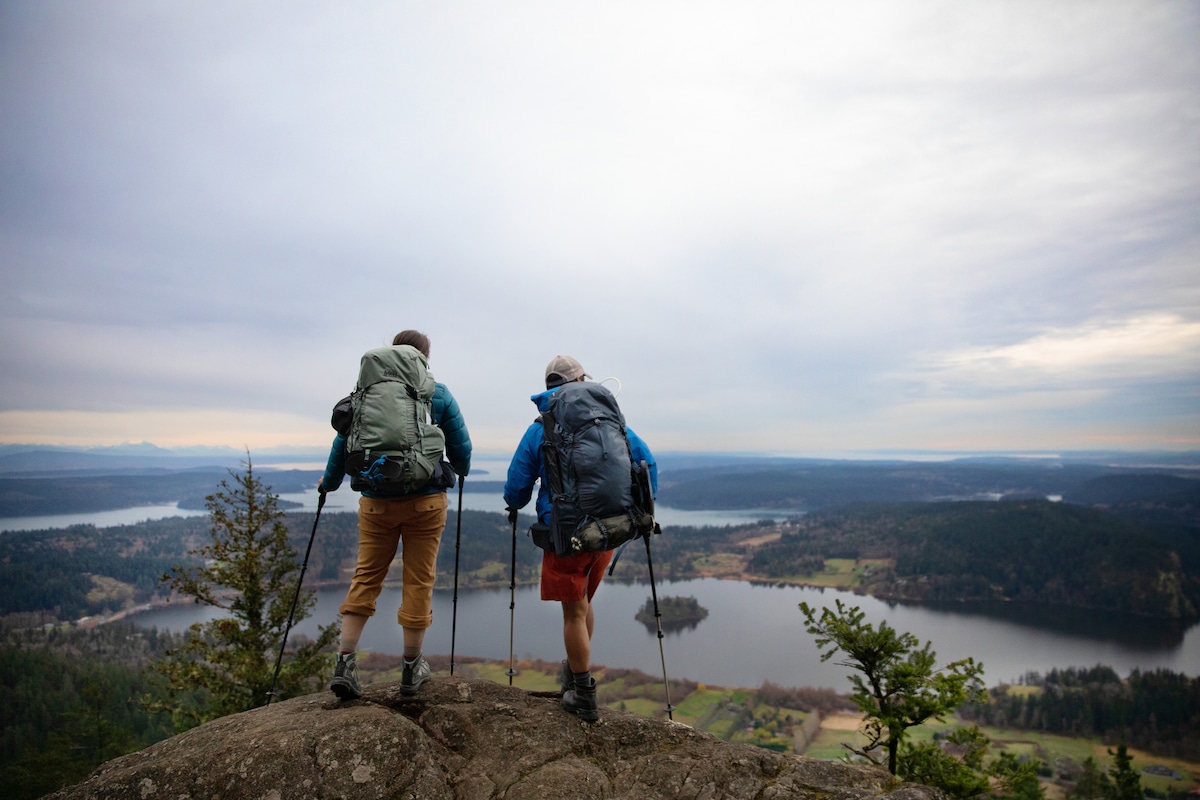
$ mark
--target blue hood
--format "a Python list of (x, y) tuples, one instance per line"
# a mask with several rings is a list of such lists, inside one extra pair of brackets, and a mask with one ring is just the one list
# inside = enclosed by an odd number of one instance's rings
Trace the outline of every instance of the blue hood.
[(549, 401), (551, 396), (562, 388), (561, 385), (531, 396), (530, 399), (537, 407), (540, 413), (544, 413), (549, 410)]

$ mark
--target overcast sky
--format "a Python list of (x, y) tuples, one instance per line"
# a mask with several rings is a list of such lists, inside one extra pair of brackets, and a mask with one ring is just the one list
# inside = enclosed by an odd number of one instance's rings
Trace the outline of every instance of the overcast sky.
[(479, 450), (510, 451), (532, 418), (546, 363), (558, 352), (576, 355), (595, 378), (619, 377), (626, 419), (656, 450), (737, 450), (819, 455), (906, 448), (945, 451), (1200, 448), (1200, 2), (1099, 2), (555, 2), (2, 2), (0, 11), (0, 443), (328, 446), (330, 407), (353, 387), (360, 354), (410, 327), (431, 335), (433, 372), (457, 396)]

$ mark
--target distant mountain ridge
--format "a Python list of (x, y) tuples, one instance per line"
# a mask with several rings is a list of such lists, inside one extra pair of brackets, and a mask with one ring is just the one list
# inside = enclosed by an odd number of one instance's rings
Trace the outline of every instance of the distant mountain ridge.
[[(678, 509), (765, 509), (800, 514), (856, 502), (925, 502), (1011, 498), (1053, 498), (1086, 505), (1107, 506), (1115, 512), (1194, 527), (1200, 494), (1200, 453), (1171, 455), (1176, 466), (1149, 466), (1152, 461), (1168, 460), (1160, 454), (1127, 454), (1121, 464), (1106, 457), (1092, 463), (1079, 454), (1063, 459), (984, 456), (938, 461), (890, 461), (815, 459), (738, 453), (658, 453), (659, 503)], [(0, 445), (0, 517), (111, 510), (151, 503), (187, 502), (193, 508), (229, 470), (241, 470), (249, 454), (232, 448), (184, 448), (173, 450), (144, 443), (113, 447), (82, 448)], [(254, 466), (267, 472), (275, 492), (302, 491), (314, 485), (328, 452), (282, 448), (249, 453)], [(503, 480), (489, 480), (485, 470), (477, 470), (463, 488), (469, 492), (500, 492)]]
[[(247, 459), (247, 451), (229, 447), (191, 447), (168, 449), (144, 442), (133, 444), (90, 448), (48, 445), (0, 445), (0, 473), (17, 477), (47, 473), (86, 473), (109, 472), (116, 474), (152, 470), (182, 470), (209, 467), (222, 468), (237, 468)], [(315, 448), (269, 448), (249, 452), (253, 463), (260, 466), (310, 461), (323, 463), (329, 451)]]
[[(959, 453), (915, 450), (911, 451), (849, 452), (841, 456), (815, 457), (765, 452), (657, 451), (658, 466), (676, 471), (701, 470), (744, 470), (762, 467), (785, 468), (828, 466), (933, 466), (953, 464), (961, 466), (1016, 466), (1034, 468), (1089, 465), (1112, 468), (1182, 470), (1200, 478), (1200, 451), (1071, 451), (1048, 453), (985, 451)], [(42, 444), (0, 444), (0, 474), (27, 472), (168, 469), (187, 469), (197, 467), (237, 468), (246, 460), (247, 450), (228, 446), (192, 446), (167, 448), (147, 442), (91, 447)], [(328, 455), (327, 447), (276, 447), (252, 449), (249, 454), (255, 463), (264, 466), (302, 462), (324, 463)]]

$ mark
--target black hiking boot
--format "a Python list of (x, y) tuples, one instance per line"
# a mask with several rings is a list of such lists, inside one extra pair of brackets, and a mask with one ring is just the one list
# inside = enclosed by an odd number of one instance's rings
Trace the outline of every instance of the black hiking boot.
[(561, 663), (557, 678), (560, 684), (560, 697), (564, 695), (574, 687), (574, 678), (567, 661), (564, 659)]
[(594, 722), (598, 720), (598, 711), (596, 695), (596, 683), (594, 678), (589, 678), (586, 685), (573, 680), (573, 687), (565, 692), (562, 698), (562, 704), (565, 710), (575, 715), (585, 722)]
[(431, 672), (429, 664), (421, 655), (414, 660), (404, 659), (401, 680), (400, 692), (405, 695), (414, 695), (423, 683), (429, 679)]
[(353, 700), (361, 697), (362, 691), (357, 676), (356, 653), (338, 654), (333, 678), (330, 684), (330, 688), (340, 700)]

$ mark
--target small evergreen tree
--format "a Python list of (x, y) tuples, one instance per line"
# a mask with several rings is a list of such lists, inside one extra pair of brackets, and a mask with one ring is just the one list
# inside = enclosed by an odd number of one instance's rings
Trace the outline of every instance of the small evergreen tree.
[[(867, 718), (864, 727), (868, 742), (861, 747), (844, 746), (873, 763), (885, 765), (892, 774), (897, 774), (900, 747), (908, 730), (931, 719), (940, 720), (966, 702), (984, 702), (987, 698), (980, 678), (984, 666), (969, 658), (935, 669), (936, 654), (928, 641), (918, 649), (918, 639), (910, 633), (898, 633), (884, 621), (876, 629), (864, 620), (864, 613), (857, 607), (846, 607), (841, 600), (836, 600), (836, 611), (822, 607), (820, 615), (806, 603), (799, 604), (807, 623), (806, 630), (814, 636), (824, 662), (841, 650), (848, 659), (837, 663), (857, 670), (849, 677), (854, 689), (851, 698)], [(881, 748), (885, 755), (881, 759), (875, 752)]]
[(989, 791), (990, 786), (986, 775), (981, 772), (983, 759), (989, 744), (988, 739), (976, 725), (969, 728), (955, 730), (946, 737), (946, 741), (962, 750), (962, 757), (956, 757), (942, 749), (936, 741), (910, 745), (907, 741), (901, 751), (898, 776), (908, 780), (941, 789), (954, 798), (966, 800), (977, 797)]
[(1108, 772), (1110, 780), (1105, 787), (1107, 800), (1142, 800), (1144, 794), (1140, 782), (1140, 776), (1132, 767), (1132, 758), (1128, 752), (1126, 744), (1120, 743), (1115, 753), (1108, 749), (1109, 755), (1113, 757), (1114, 763)]
[[(209, 622), (193, 624), (185, 643), (151, 665), (168, 680), (174, 704), (171, 710), (177, 730), (267, 703), (277, 654), (283, 639), (301, 570), (296, 551), (287, 542), (288, 533), (276, 495), (255, 475), (248, 454), (243, 473), (230, 470), (231, 481), (222, 479), (216, 492), (205, 499), (210, 518), (211, 543), (189, 553), (202, 559), (202, 565), (176, 565), (161, 579), (177, 592), (194, 598), (197, 602), (225, 610), (228, 614)], [(277, 696), (296, 695), (314, 690), (329, 661), (322, 653), (337, 637), (337, 625), (320, 627), (317, 639), (292, 644), (291, 659), (282, 664), (276, 689)], [(315, 604), (315, 592), (306, 590), (299, 594), (293, 622), (305, 619)]]
[(1075, 800), (1102, 800), (1110, 795), (1111, 789), (1111, 782), (1105, 772), (1100, 769), (1094, 757), (1088, 756), (1082, 763), (1080, 773), (1076, 780), (1074, 789), (1069, 796)]
[(1036, 759), (1021, 761), (1011, 752), (1002, 752), (998, 758), (988, 769), (989, 774), (997, 778), (999, 785), (993, 796), (999, 800), (1044, 800), (1045, 795), (1038, 778), (1037, 772), (1041, 762)]

